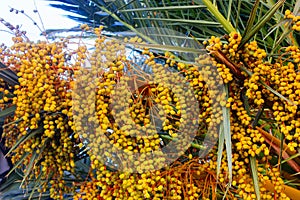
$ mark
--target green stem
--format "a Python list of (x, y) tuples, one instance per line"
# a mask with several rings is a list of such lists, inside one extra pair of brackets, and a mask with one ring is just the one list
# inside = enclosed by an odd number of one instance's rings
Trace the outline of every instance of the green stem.
[[(215, 5), (209, 0), (202, 0), (202, 1), (206, 6), (207, 8), (218, 21), (220, 23), (221, 23), (224, 28), (227, 32), (228, 33), (230, 33), (236, 31), (230, 22), (227, 20), (225, 18), (219, 11)], [(200, 3), (200, 0), (195, 1), (197, 2)]]
[(256, 162), (256, 158), (251, 156), (249, 157), (250, 161), (250, 168), (251, 166), (252, 177), (254, 188), (256, 195), (256, 199), (258, 200), (262, 199), (260, 197), (260, 188), (259, 183), (258, 172)]
[[(192, 141), (191, 146), (191, 147), (196, 148), (202, 150), (207, 149), (205, 147), (199, 144), (193, 143)], [(168, 139), (173, 141), (177, 141), (178, 139), (172, 137), (167, 135), (160, 135), (161, 138)]]

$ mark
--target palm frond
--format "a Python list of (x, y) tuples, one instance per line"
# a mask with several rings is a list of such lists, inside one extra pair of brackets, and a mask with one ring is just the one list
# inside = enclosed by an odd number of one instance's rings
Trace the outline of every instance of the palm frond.
[(13, 71), (6, 66), (1, 62), (0, 63), (0, 78), (4, 80), (7, 83), (12, 86), (17, 85), (18, 83), (18, 78), (14, 71)]
[[(69, 14), (68, 17), (82, 23), (86, 23), (93, 27), (104, 25), (107, 31), (116, 32), (131, 31), (135, 32), (139, 35), (137, 28), (154, 27), (160, 27), (178, 31), (190, 37), (197, 38), (201, 41), (207, 39), (208, 35), (221, 36), (230, 32), (235, 31), (242, 33), (247, 34), (246, 40), (248, 40), (255, 36), (260, 45), (264, 46), (267, 52), (274, 52), (278, 47), (278, 43), (284, 45), (288, 42), (296, 42), (296, 39), (290, 40), (286, 33), (282, 35), (282, 33), (287, 31), (280, 26), (276, 27), (272, 32), (271, 30), (275, 23), (280, 23), (279, 19), (282, 17), (278, 9), (285, 1), (281, 1), (275, 5), (273, 1), (267, 3), (238, 0), (226, 1), (215, 1), (212, 4), (210, 0), (200, 1), (201, 0), (190, 1), (173, 1), (169, 2), (159, 1), (122, 1), (72, 0), (57, 0), (49, 5), (75, 14), (75, 16)], [(288, 2), (282, 8), (288, 8), (293, 4)], [(276, 17), (267, 19), (267, 16), (274, 16)], [(261, 15), (260, 19), (253, 17)], [(283, 36), (277, 39), (278, 34)], [(253, 11), (251, 16), (249, 16), (251, 10)], [(252, 10), (253, 7), (257, 9)], [(248, 26), (246, 25), (249, 20)], [(277, 9), (271, 9), (273, 7)]]

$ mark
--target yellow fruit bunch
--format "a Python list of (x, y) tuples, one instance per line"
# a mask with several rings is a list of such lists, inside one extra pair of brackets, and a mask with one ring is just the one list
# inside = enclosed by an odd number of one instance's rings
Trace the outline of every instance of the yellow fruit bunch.
[[(1, 100), (5, 103), (11, 100), (11, 104), (16, 106), (13, 118), (8, 118), (3, 135), (6, 145), (10, 150), (11, 160), (19, 170), (23, 171), (25, 175), (24, 180), (25, 184), (30, 179), (48, 180), (42, 182), (38, 189), (42, 192), (48, 190), (48, 181), (50, 181), (54, 198), (60, 196), (73, 190), (68, 186), (63, 179), (65, 172), (75, 173), (74, 168), (76, 159), (74, 155), (78, 154), (80, 141), (78, 135), (73, 131), (72, 122), (72, 85), (74, 73), (80, 66), (80, 54), (86, 52), (81, 46), (75, 53), (66, 48), (67, 40), (52, 43), (46, 42), (33, 43), (24, 41), (22, 37), (13, 37), (14, 45), (9, 49), (2, 50), (2, 56), (9, 59), (1, 60), (9, 66), (12, 66), (18, 77), (19, 84), (15, 86), (13, 92), (6, 90), (3, 91), (6, 96)], [(75, 64), (71, 64), (66, 58), (71, 54), (77, 54)]]
[[(31, 180), (38, 181), (37, 190), (42, 193), (49, 189), (51, 198), (64, 199), (66, 194), (71, 194), (76, 199), (218, 199), (216, 190), (223, 192), (231, 199), (256, 199), (255, 187), (250, 169), (251, 159), (256, 157), (258, 180), (261, 199), (289, 199), (286, 193), (283, 178), (280, 174), (279, 169), (271, 164), (271, 153), (280, 156), (280, 141), (276, 138), (284, 137), (284, 158), (293, 155), (299, 146), (300, 116), (299, 106), (300, 96), (299, 48), (295, 46), (285, 47), (283, 55), (269, 63), (267, 54), (254, 40), (241, 47), (242, 36), (238, 33), (233, 32), (221, 38), (214, 36), (204, 43), (208, 54), (199, 56), (192, 64), (177, 60), (175, 56), (168, 51), (163, 55), (157, 55), (143, 45), (143, 40), (137, 37), (121, 41), (101, 35), (103, 26), (93, 30), (96, 36), (93, 52), (89, 52), (86, 45), (78, 45), (77, 50), (72, 50), (67, 46), (71, 43), (67, 38), (57, 42), (41, 42), (35, 43), (24, 41), (22, 37), (15, 37), (13, 46), (9, 49), (2, 49), (0, 55), (1, 61), (13, 68), (19, 78), (19, 84), (13, 89), (4, 87), (4, 82), (0, 81), (3, 97), (0, 103), (1, 109), (6, 108), (8, 103), (16, 107), (14, 116), (7, 118), (4, 133), (6, 146), (11, 149), (9, 154), (17, 169), (24, 174), (23, 186)], [(229, 166), (224, 150), (218, 175), (218, 149), (215, 144), (219, 135), (220, 127), (223, 123), (224, 109), (229, 110), (232, 145), (232, 166)], [(143, 62), (135, 63), (129, 58), (126, 43), (134, 44), (142, 50), (139, 58)], [(78, 168), (83, 165), (83, 157), (89, 157), (89, 161), (84, 163), (88, 168), (83, 176)], [(221, 92), (218, 86), (225, 84), (228, 89), (228, 94)], [(294, 170), (298, 170), (296, 161), (287, 161)], [(84, 24), (81, 28), (86, 31), (91, 29)], [(206, 156), (199, 155), (199, 151), (206, 152)], [(208, 142), (208, 147), (203, 143), (205, 137)], [(228, 191), (227, 182), (232, 183)], [(232, 178), (229, 172), (232, 167)]]
[[(195, 186), (202, 182), (193, 178), (193, 172), (200, 176), (197, 150), (202, 149), (201, 140), (193, 142), (189, 151), (184, 152), (193, 140), (193, 135), (203, 138), (208, 127), (213, 126), (215, 130), (214, 138), (218, 136), (214, 124), (220, 124), (222, 120), (221, 108), (216, 106), (212, 108), (214, 97), (218, 97), (215, 87), (208, 88), (208, 81), (213, 87), (217, 80), (208, 80), (209, 74), (201, 73), (199, 66), (179, 63), (168, 53), (164, 56), (165, 64), (157, 63), (157, 57), (146, 48), (141, 56), (145, 58), (144, 65), (151, 69), (153, 75), (144, 71), (127, 57), (125, 43), (101, 35), (102, 27), (95, 29), (96, 39), (93, 53), (88, 53), (86, 45), (81, 45), (74, 51), (67, 46), (71, 43), (67, 38), (57, 42), (27, 42), (20, 36), (13, 38), (14, 44), (11, 48), (1, 49), (2, 61), (17, 73), (19, 84), (11, 90), (3, 88), (2, 109), (8, 104), (16, 106), (14, 116), (6, 119), (4, 135), (6, 147), (10, 148), (9, 154), (17, 170), (24, 174), (23, 188), (33, 179), (40, 184), (35, 188), (42, 193), (50, 190), (50, 196), (55, 199), (63, 199), (66, 194), (74, 194), (74, 198), (90, 199), (94, 198), (107, 199), (113, 198), (122, 199), (161, 199), (165, 198), (176, 199), (183, 197), (196, 198), (203, 192)], [(77, 172), (77, 163), (87, 151), (89, 156), (91, 169), (87, 172), (85, 180)], [(174, 154), (168, 157), (160, 150), (172, 142), (179, 145), (172, 145)], [(133, 38), (127, 41), (138, 44), (142, 42), (140, 38)], [(188, 185), (180, 178), (186, 175), (190, 176)], [(181, 70), (174, 74), (169, 68), (175, 67)], [(203, 169), (203, 178), (210, 175)], [(120, 158), (115, 152), (123, 152)], [(193, 104), (193, 100), (202, 104)], [(198, 61), (205, 63), (205, 58)], [(203, 70), (208, 70), (208, 64)], [(202, 112), (193, 112), (199, 109)], [(198, 122), (202, 128), (197, 127)]]
[[(233, 31), (230, 35), (219, 38), (213, 36), (205, 43), (207, 51), (211, 54), (220, 74), (223, 78), (225, 83), (229, 84), (229, 93), (226, 107), (230, 109), (230, 114), (231, 132), (233, 148), (233, 180), (232, 184), (241, 198), (246, 199), (255, 199), (255, 193), (251, 176), (248, 169), (250, 164), (250, 157), (254, 157), (258, 158), (257, 165), (261, 167), (258, 172), (260, 193), (262, 199), (279, 198), (290, 198), (283, 192), (284, 182), (277, 168), (269, 164), (274, 155), (280, 156), (280, 142), (278, 138), (284, 137), (283, 144), (284, 160), (297, 153), (295, 149), (299, 148), (300, 140), (299, 135), (300, 117), (299, 102), (300, 104), (299, 87), (300, 82), (299, 59), (299, 48), (295, 46), (290, 46), (286, 47), (280, 57), (270, 62), (265, 51), (259, 47), (256, 41), (249, 42), (242, 47), (239, 46), (242, 39), (239, 33)], [(290, 166), (297, 172), (299, 171), (299, 162), (293, 161), (289, 161)], [(227, 168), (225, 163), (220, 166)], [(270, 185), (273, 185), (273, 189), (270, 189)]]

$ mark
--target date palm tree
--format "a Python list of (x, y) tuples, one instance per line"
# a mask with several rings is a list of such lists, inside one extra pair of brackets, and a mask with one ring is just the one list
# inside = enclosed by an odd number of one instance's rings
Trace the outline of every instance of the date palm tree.
[[(201, 43), (206, 40), (211, 36), (223, 37), (234, 31), (241, 33), (242, 37), (242, 46), (254, 38), (267, 54), (274, 58), (279, 57), (276, 53), (281, 47), (293, 44), (298, 45), (299, 37), (299, 33), (294, 33), (283, 27), (287, 20), (283, 18), (283, 10), (293, 8), (295, 13), (299, 13), (300, 1), (288, 0), (280, 0), (276, 2), (272, 0), (268, 1), (229, 0), (225, 1), (205, 0), (162, 0), (164, 1), (122, 0), (51, 0), (51, 6), (70, 12), (68, 17), (80, 23), (85, 23), (92, 27), (105, 26), (105, 30), (109, 31), (113, 35), (117, 37), (125, 37), (129, 35), (137, 35), (141, 37), (149, 43), (167, 44), (171, 44), (170, 51), (176, 51), (176, 47), (182, 46), (184, 40), (191, 40)], [(21, 200), (23, 194), (16, 192), (17, 181), (23, 178), (17, 173), (12, 173), (4, 183), (0, 187), (0, 199), (3, 194), (7, 199), (18, 196)], [(231, 136), (230, 129), (224, 129), (223, 136), (219, 140), (219, 148), (226, 145), (226, 149), (229, 174), (232, 176)], [(17, 84), (17, 78), (13, 71), (5, 70), (0, 71), (0, 77), (9, 85)], [(150, 38), (145, 33), (143, 28), (150, 28), (154, 28), (158, 27), (173, 30), (166, 33), (161, 33)], [(89, 163), (86, 159), (87, 156), (78, 155), (78, 160), (82, 161), (77, 166), (84, 175), (88, 172), (86, 168)], [(255, 165), (255, 158), (250, 166), (252, 173), (257, 196), (259, 196), (258, 187), (258, 178), (256, 173), (257, 169)], [(67, 30), (58, 30), (47, 30), (47, 35), (55, 37), (57, 33)], [(13, 113), (13, 109), (9, 110), (4, 110), (0, 112), (0, 117), (4, 117)], [(224, 118), (224, 126), (229, 127), (230, 118)], [(290, 172), (294, 172), (289, 165), (281, 169)], [(218, 152), (218, 161), (220, 165), (222, 155), (222, 150)], [(256, 122), (260, 120), (260, 114), (253, 117)], [(274, 148), (278, 148), (282, 150), (282, 146), (276, 144)], [(39, 194), (34, 194), (32, 198), (38, 198)], [(179, 31), (183, 35), (176, 35)], [(42, 198), (48, 198), (47, 194)], [(255, 107), (250, 109), (258, 110)], [(229, 112), (227, 109), (223, 112)], [(275, 160), (279, 158), (274, 157)]]

